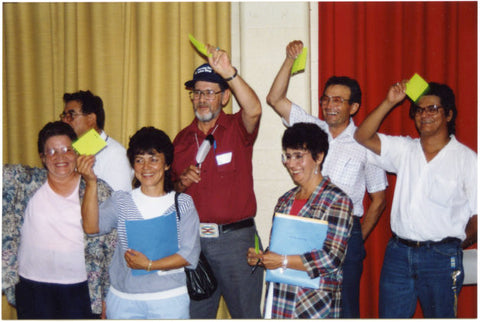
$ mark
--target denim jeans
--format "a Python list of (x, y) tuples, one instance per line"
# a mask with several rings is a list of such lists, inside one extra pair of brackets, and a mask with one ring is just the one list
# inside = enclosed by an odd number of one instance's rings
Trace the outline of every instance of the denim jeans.
[(261, 319), (260, 305), (262, 293), (264, 269), (262, 267), (258, 267), (254, 274), (251, 274), (252, 269), (247, 262), (246, 255), (249, 247), (254, 247), (256, 228), (253, 226), (223, 233), (217, 238), (201, 238), (201, 242), (202, 250), (210, 265), (218, 282), (218, 286), (216, 291), (210, 298), (199, 301), (191, 300), (190, 305), (190, 315), (192, 319), (215, 319), (217, 312), (219, 303), (220, 295), (223, 295), (231, 317), (235, 319)]
[(379, 305), (379, 318), (411, 318), (415, 313), (417, 298), (419, 301), (425, 318), (456, 318), (456, 300), (463, 284), (464, 273), (462, 261), (463, 253), (459, 242), (452, 242), (444, 244), (419, 247), (409, 247), (392, 238), (388, 243), (384, 259), (380, 280)]
[(341, 318), (360, 318), (359, 300), (360, 286), (360, 281), (363, 270), (363, 263), (366, 253), (361, 229), (360, 218), (355, 215), (351, 235), (347, 247), (347, 252), (343, 267), (343, 277), (341, 299), (342, 299), (341, 306)]

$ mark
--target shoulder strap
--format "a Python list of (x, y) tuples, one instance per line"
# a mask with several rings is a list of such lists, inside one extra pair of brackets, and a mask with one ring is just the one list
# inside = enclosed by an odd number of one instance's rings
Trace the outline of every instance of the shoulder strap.
[(175, 192), (175, 198), (174, 196), (175, 201), (175, 205), (177, 220), (180, 221), (180, 213), (178, 203), (178, 197), (180, 193), (179, 192)]

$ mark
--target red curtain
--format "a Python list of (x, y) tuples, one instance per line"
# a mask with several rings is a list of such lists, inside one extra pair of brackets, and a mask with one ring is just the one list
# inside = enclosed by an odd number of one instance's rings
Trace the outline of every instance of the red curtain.
[[(416, 72), (426, 80), (448, 84), (455, 93), (458, 112), (456, 124), (456, 138), (477, 152), (477, 2), (319, 2), (319, 91), (323, 92), (323, 85), (331, 75), (348, 76), (357, 79), (363, 91), (362, 106), (354, 118), (357, 125), (383, 100), (390, 85), (403, 79), (408, 79)], [(387, 208), (366, 243), (367, 256), (364, 262), (364, 270), (361, 283), (361, 297), (360, 302), (362, 318), (378, 318), (378, 290), (380, 273), (386, 244), (391, 235), (389, 216), (396, 176), (388, 175), (389, 185), (387, 189)], [(408, 116), (409, 103), (407, 99), (401, 106), (395, 108), (387, 117), (380, 128), (380, 132), (395, 135), (407, 135), (418, 138), (413, 122)], [(464, 286), (459, 297), (458, 318), (477, 318), (477, 286)], [(423, 317), (418, 306), (414, 317)]]

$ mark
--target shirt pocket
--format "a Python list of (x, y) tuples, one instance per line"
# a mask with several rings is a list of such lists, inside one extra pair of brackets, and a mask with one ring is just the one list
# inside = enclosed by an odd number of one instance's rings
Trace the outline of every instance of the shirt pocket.
[(465, 195), (462, 191), (459, 181), (452, 178), (438, 177), (434, 177), (431, 181), (428, 188), (427, 194), (427, 198), (434, 203), (442, 207), (447, 208), (454, 206), (458, 206), (464, 204), (467, 200)]
[(343, 158), (339, 159), (336, 166), (335, 175), (335, 180), (338, 185), (347, 186), (351, 186), (356, 180), (360, 172), (363, 165), (361, 161), (352, 158)]

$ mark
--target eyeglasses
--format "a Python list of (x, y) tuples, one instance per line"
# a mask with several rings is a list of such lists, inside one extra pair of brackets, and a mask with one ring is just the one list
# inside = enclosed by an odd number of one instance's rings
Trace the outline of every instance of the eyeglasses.
[(67, 147), (65, 146), (58, 149), (53, 148), (46, 150), (44, 154), (47, 156), (52, 157), (55, 155), (59, 155), (68, 154), (70, 155), (75, 154), (75, 150), (71, 147)]
[(350, 101), (349, 100), (339, 96), (334, 96), (322, 95), (320, 99), (320, 103), (323, 107), (324, 106), (328, 105), (331, 100), (332, 104), (332, 105), (337, 106), (342, 104), (346, 101)]
[(420, 107), (417, 105), (415, 105), (415, 114), (418, 115), (422, 115), (424, 111), (425, 112), (429, 115), (432, 115), (437, 114), (439, 109), (443, 107), (444, 106), (433, 104), (435, 105), (430, 105), (425, 107), (425, 108)]
[(206, 100), (214, 100), (217, 94), (224, 92), (221, 90), (217, 92), (216, 92), (213, 90), (204, 90), (206, 91), (198, 90), (194, 90), (189, 93), (191, 101), (192, 100), (199, 100), (202, 94), (204, 95)]
[(67, 112), (63, 111), (59, 116), (61, 120), (66, 119), (69, 121), (70, 121), (74, 120), (77, 116), (86, 115), (88, 114), (86, 113), (77, 113), (73, 111), (69, 111)]
[(309, 152), (295, 152), (293, 153), (282, 153), (281, 157), (282, 159), (282, 163), (286, 164), (287, 162), (294, 161), (303, 161), (304, 156)]

